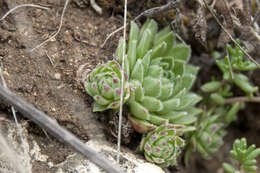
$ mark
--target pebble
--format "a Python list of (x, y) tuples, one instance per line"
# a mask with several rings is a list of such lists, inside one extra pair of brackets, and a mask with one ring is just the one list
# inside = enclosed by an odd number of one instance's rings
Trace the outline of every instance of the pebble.
[(60, 80), (61, 78), (61, 74), (59, 73), (55, 73), (54, 75), (55, 79)]

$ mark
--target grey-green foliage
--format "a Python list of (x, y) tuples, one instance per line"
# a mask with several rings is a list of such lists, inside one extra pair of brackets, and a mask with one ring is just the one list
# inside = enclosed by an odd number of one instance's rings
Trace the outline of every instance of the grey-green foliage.
[(223, 163), (223, 165), (222, 165), (224, 169), (227, 173), (232, 173), (239, 172), (237, 173), (248, 172), (256, 172), (257, 168), (257, 163), (256, 159), (260, 153), (260, 148), (256, 148), (256, 147), (253, 143), (252, 145), (248, 147), (247, 144), (247, 142), (245, 138), (241, 138), (243, 139), (236, 139), (234, 143), (233, 142), (233, 147), (231, 151), (230, 150), (230, 154), (233, 159), (237, 164), (239, 166), (235, 166), (231, 164), (227, 163)]
[[(148, 19), (143, 26), (139, 29), (136, 23), (132, 22), (127, 47), (127, 55), (124, 63), (125, 71), (129, 77), (128, 83), (130, 87), (131, 95), (127, 105), (128, 105), (130, 112), (129, 118), (136, 130), (141, 133), (146, 133), (165, 122), (184, 125), (193, 125), (196, 120), (197, 115), (202, 111), (193, 106), (200, 101), (201, 97), (190, 91), (191, 88), (197, 76), (198, 68), (189, 64), (188, 63), (190, 57), (191, 51), (190, 47), (175, 40), (175, 35), (171, 30), (169, 26), (159, 31), (156, 21)], [(121, 39), (115, 54), (116, 59), (122, 64), (123, 50), (123, 40)]]
[[(258, 69), (257, 65), (252, 62), (248, 60), (244, 60), (244, 56), (245, 56), (242, 50), (237, 46), (231, 47), (228, 43), (226, 46), (226, 50), (227, 54), (224, 59), (217, 59), (216, 62), (217, 65), (222, 72), (223, 74), (223, 80), (226, 81), (233, 83), (247, 94), (251, 96), (256, 92), (258, 91), (258, 87), (252, 85), (249, 80), (247, 76), (241, 73), (243, 71), (249, 71)], [(238, 39), (237, 41), (238, 45), (240, 42)]]
[(150, 132), (145, 136), (142, 139), (142, 141), (139, 149), (144, 152), (145, 158), (149, 161), (154, 163), (160, 166), (165, 167), (171, 166), (177, 164), (177, 159), (180, 155), (182, 148), (185, 144), (185, 142), (180, 136), (182, 132), (182, 131), (185, 127), (181, 125), (163, 124), (162, 125), (158, 127), (154, 130)]
[(189, 134), (184, 138), (188, 140), (187, 141), (188, 145), (186, 146), (185, 153), (185, 163), (187, 164), (191, 153), (194, 151), (198, 151), (201, 155), (203, 158), (207, 159), (211, 158), (212, 154), (216, 152), (223, 143), (223, 138), (226, 133), (225, 129), (225, 124), (222, 119), (223, 119), (223, 111), (225, 110), (219, 109), (212, 109), (208, 111), (205, 111), (199, 118), (197, 122), (196, 120), (196, 131), (193, 132)]

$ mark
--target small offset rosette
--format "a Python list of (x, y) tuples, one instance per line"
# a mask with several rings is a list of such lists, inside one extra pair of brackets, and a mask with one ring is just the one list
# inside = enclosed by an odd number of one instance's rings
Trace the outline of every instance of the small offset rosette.
[(180, 128), (180, 124), (175, 127), (175, 125), (169, 124), (170, 125), (163, 124), (147, 134), (148, 135), (144, 136), (140, 145), (140, 150), (144, 152), (145, 158), (149, 161), (158, 165), (162, 167), (166, 167), (174, 165), (178, 164), (177, 163), (177, 158), (180, 154), (181, 152), (181, 148), (185, 146), (185, 142), (180, 136), (179, 138), (179, 133), (178, 128)]
[[(93, 107), (93, 111), (95, 112), (102, 111), (109, 109), (118, 110), (120, 105), (121, 85), (121, 74), (120, 65), (115, 61), (110, 61), (105, 64), (98, 65), (91, 73), (89, 77), (88, 81), (85, 82), (85, 88), (88, 94), (94, 98), (95, 102)], [(124, 90), (124, 103), (129, 97), (129, 90), (125, 81)], [(126, 81), (128, 76), (124, 74), (125, 80)]]

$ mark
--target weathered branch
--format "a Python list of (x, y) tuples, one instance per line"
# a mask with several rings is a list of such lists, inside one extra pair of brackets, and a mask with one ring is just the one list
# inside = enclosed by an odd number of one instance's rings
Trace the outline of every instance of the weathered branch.
[(242, 96), (240, 97), (236, 97), (225, 99), (225, 102), (228, 103), (243, 102), (253, 102), (260, 103), (260, 97), (253, 97), (251, 98), (246, 96)]
[(66, 142), (64, 143), (68, 144), (78, 152), (85, 156), (91, 161), (107, 172), (110, 173), (123, 173), (120, 169), (118, 165), (114, 165), (107, 159), (102, 155), (96, 152), (92, 149), (86, 146), (86, 145), (70, 132), (64, 128), (60, 126), (57, 122), (51, 119), (51, 118), (41, 111), (37, 109), (32, 105), (24, 101), (24, 100), (17, 96), (8, 89), (0, 85), (0, 100), (2, 100), (4, 104), (8, 104), (15, 107), (15, 109), (19, 111), (21, 113), (27, 118), (31, 120), (38, 125), (60, 140)]

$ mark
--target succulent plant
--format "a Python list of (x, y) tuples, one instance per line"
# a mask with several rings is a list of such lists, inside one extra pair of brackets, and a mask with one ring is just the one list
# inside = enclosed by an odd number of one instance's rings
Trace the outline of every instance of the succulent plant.
[[(119, 106), (121, 89), (121, 76), (120, 65), (115, 61), (110, 61), (105, 64), (101, 64), (96, 67), (90, 74), (88, 79), (85, 83), (85, 88), (88, 94), (94, 98), (95, 102), (93, 108), (93, 112), (108, 110), (106, 109), (111, 109), (118, 110)], [(129, 97), (129, 93), (128, 89), (127, 84), (125, 84), (124, 91), (124, 102), (125, 100), (126, 102)], [(123, 75), (126, 77), (127, 79), (127, 75)]]
[(221, 120), (222, 116), (215, 111), (219, 111), (215, 109), (211, 109), (211, 110), (204, 112), (196, 123), (196, 131), (195, 131), (186, 139), (189, 139), (189, 144), (186, 149), (185, 157), (185, 161), (187, 165), (188, 161), (190, 155), (192, 151), (198, 151), (201, 155), (202, 157), (206, 159), (210, 158), (212, 154), (216, 152), (218, 149), (223, 143), (223, 139), (222, 139), (226, 133), (224, 129), (225, 125)]
[[(224, 59), (216, 60), (216, 63), (220, 70), (222, 71), (224, 80), (234, 83), (236, 85), (242, 90), (246, 93), (252, 96), (252, 94), (258, 91), (258, 87), (252, 86), (252, 85), (249, 81), (248, 77), (240, 72), (241, 71), (246, 71), (255, 70), (258, 68), (257, 65), (252, 62), (248, 60), (243, 60), (244, 56), (243, 50), (242, 52), (238, 46), (232, 47), (231, 47), (228, 43), (226, 47), (227, 53), (228, 53)], [(237, 41), (238, 45), (240, 42), (238, 39)]]
[[(191, 52), (190, 47), (185, 44), (179, 43), (176, 41), (174, 33), (167, 27), (158, 32), (157, 33), (158, 28), (157, 23), (153, 20), (147, 20), (140, 30), (139, 29), (136, 23), (132, 22), (129, 36), (128, 45), (127, 56), (125, 60), (125, 72), (129, 75), (130, 97), (128, 103), (130, 114), (129, 118), (136, 130), (141, 133), (146, 133), (165, 122), (184, 125), (190, 125), (196, 121), (196, 116), (201, 110), (196, 108), (193, 106), (200, 101), (201, 97), (194, 93), (190, 92), (190, 90), (196, 78), (198, 68), (188, 64)], [(123, 46), (123, 40), (121, 39), (115, 55), (116, 59), (122, 64)]]
[[(241, 138), (243, 139), (237, 139), (233, 144), (233, 148), (230, 152), (231, 157), (238, 162), (239, 162), (239, 168), (237, 168), (237, 169), (230, 164), (228, 163), (223, 163), (223, 167), (224, 169), (227, 173), (246, 172), (256, 172), (257, 168), (256, 162), (257, 162), (255, 158), (260, 154), (260, 148), (255, 148), (257, 147), (253, 144), (247, 148), (247, 142), (245, 138)], [(238, 170), (240, 171), (235, 171)]]
[(167, 167), (172, 165), (176, 165), (177, 161), (176, 160), (178, 156), (179, 156), (181, 152), (181, 148), (185, 146), (185, 141), (180, 137), (179, 137), (181, 129), (184, 126), (174, 125), (171, 124), (167, 125), (163, 124), (147, 134), (147, 135), (143, 137), (140, 146), (140, 150), (144, 152), (145, 158), (149, 161), (158, 165), (162, 167)]

